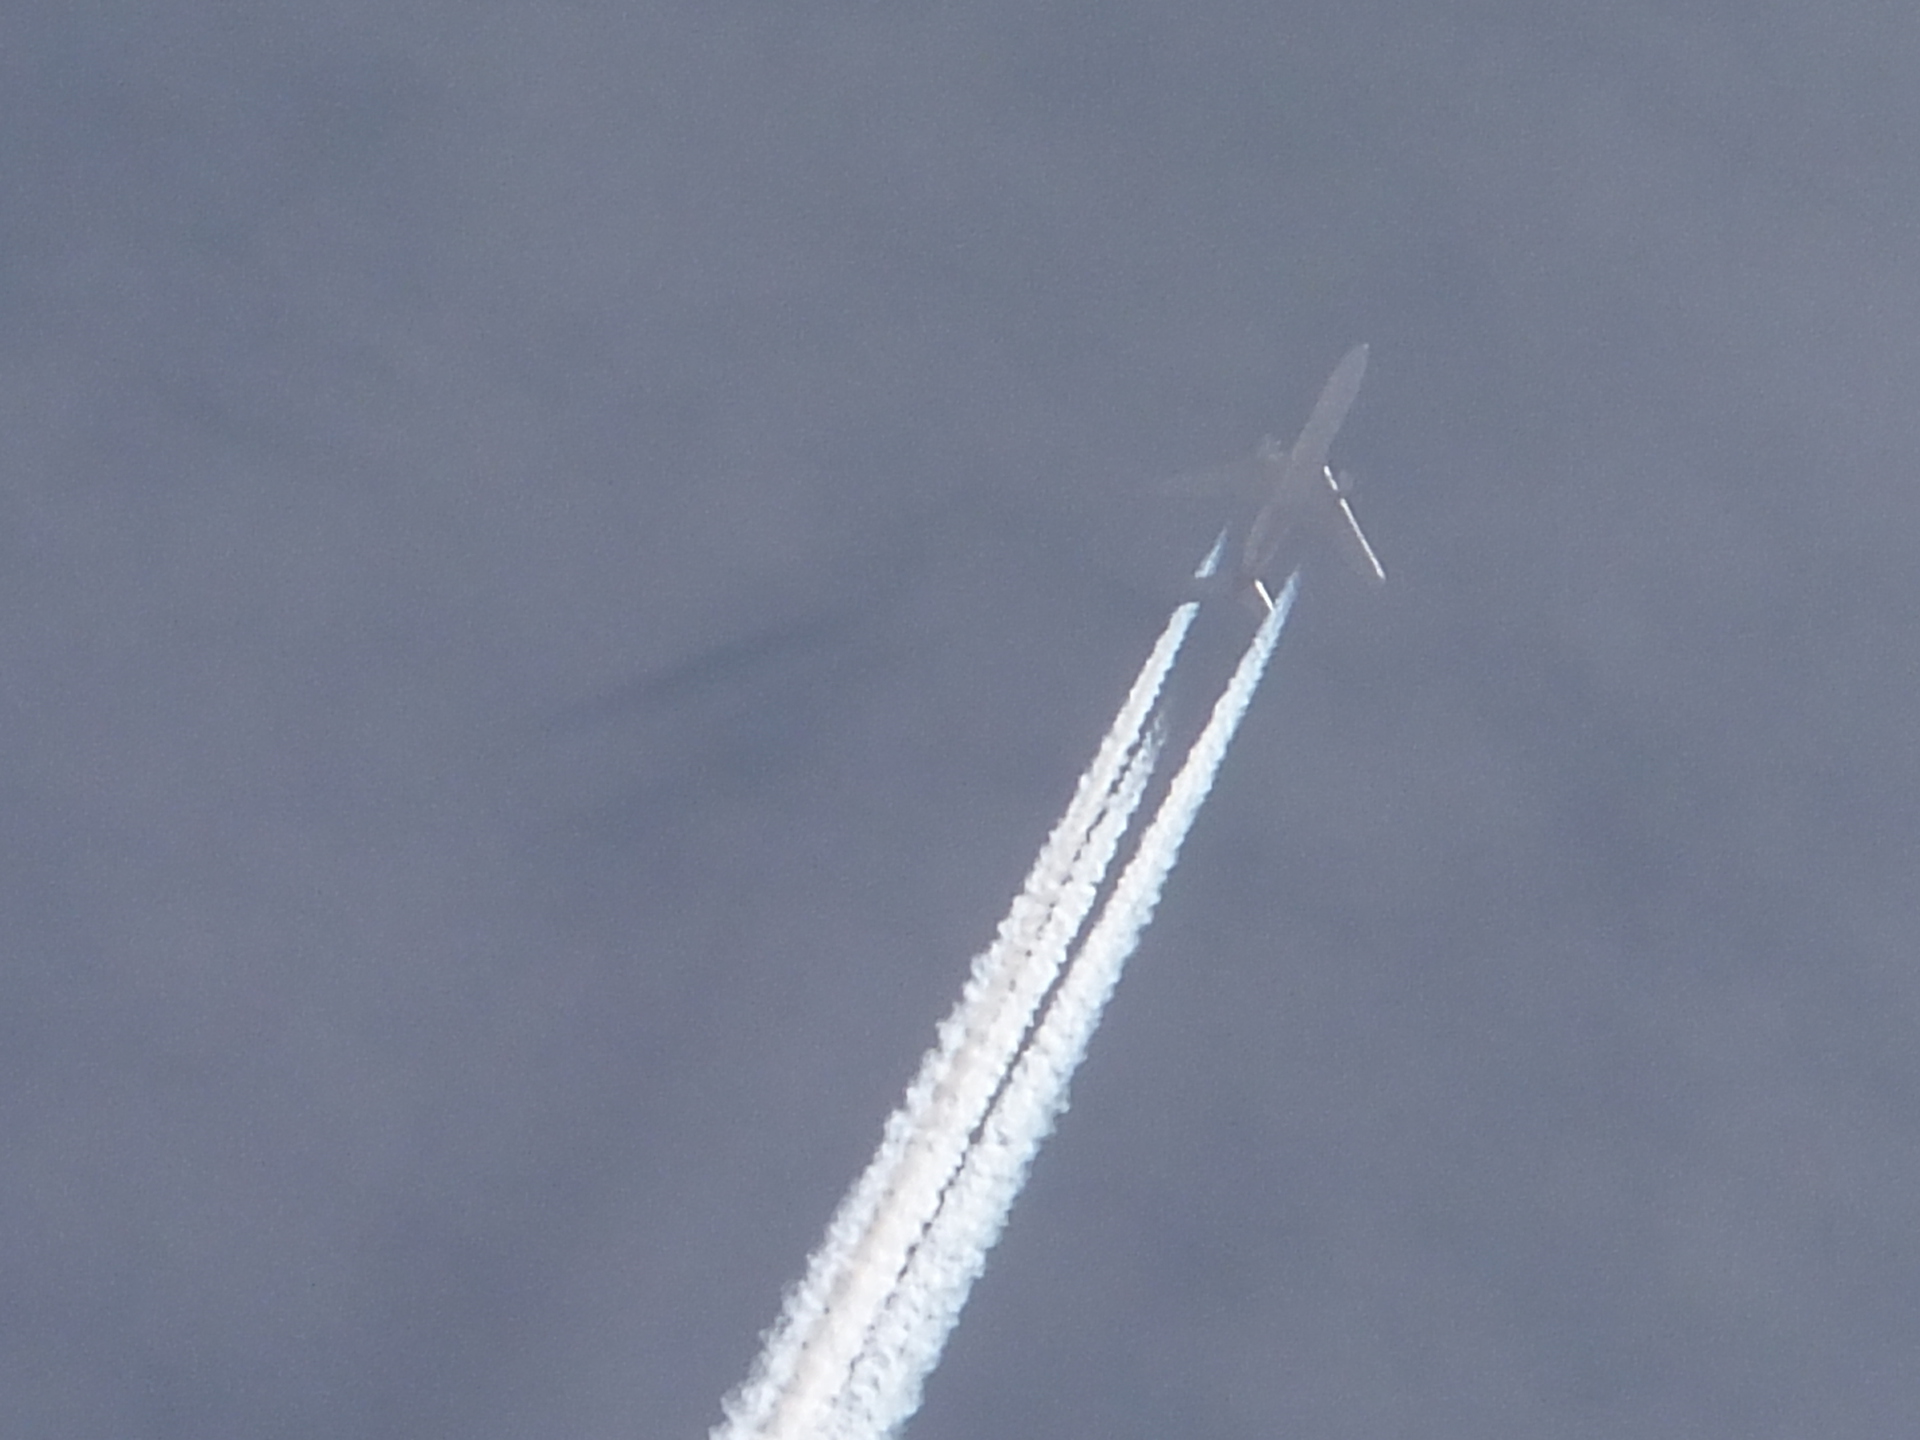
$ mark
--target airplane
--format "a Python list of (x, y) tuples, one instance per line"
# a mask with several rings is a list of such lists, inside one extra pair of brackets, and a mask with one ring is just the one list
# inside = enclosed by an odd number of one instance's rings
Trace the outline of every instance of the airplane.
[(1303, 561), (1316, 532), (1331, 528), (1336, 543), (1354, 570), (1375, 586), (1385, 581), (1385, 570), (1360, 527), (1350, 504), (1351, 481), (1344, 472), (1337, 474), (1327, 463), (1328, 450), (1359, 390), (1369, 351), (1362, 343), (1353, 347), (1333, 370), (1297, 439), (1290, 448), (1266, 438), (1251, 458), (1228, 468), (1227, 472), (1189, 478), (1203, 483), (1225, 479), (1268, 496), (1248, 526), (1235, 563), (1225, 571), (1225, 580), (1257, 614), (1270, 613), (1275, 603), (1266, 576), (1289, 573)]

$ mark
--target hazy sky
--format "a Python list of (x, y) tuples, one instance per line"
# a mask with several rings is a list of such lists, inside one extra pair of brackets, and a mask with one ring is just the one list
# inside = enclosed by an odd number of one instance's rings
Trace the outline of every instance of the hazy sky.
[[(0, 1434), (145, 1440), (701, 1437), (990, 932), (1221, 515), (1157, 498), (1150, 482), (1291, 433), (1339, 354), (1366, 339), (1372, 365), (1338, 449), (1392, 581), (1381, 593), (1317, 573), (1046, 1153), (929, 1393), (914, 1439), (1898, 1435), (1920, 1404), (1920, 917), (1920, 567), (1920, 37), (1907, 4), (1192, 4), (303, 4), (14, 4), (0, 25)], [(1247, 622), (1223, 609), (1198, 655), (1229, 655)]]

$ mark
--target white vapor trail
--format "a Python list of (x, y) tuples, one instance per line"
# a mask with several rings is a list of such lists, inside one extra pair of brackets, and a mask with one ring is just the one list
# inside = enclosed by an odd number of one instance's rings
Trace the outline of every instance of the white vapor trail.
[(1249, 646), (1035, 1029), (1027, 1041), (902, 1274), (898, 1277), (837, 1401), (820, 1440), (872, 1440), (890, 1434), (918, 1408), (923, 1380), (931, 1371), (1024, 1183), (1029, 1165), (1066, 1102), (1070, 1082), (1122, 972), (1148, 922), (1287, 620), (1297, 589), (1297, 575), (1289, 581)]
[(1157, 735), (1142, 734), (1198, 608), (1191, 601), (1176, 608), (988, 950), (976, 959), (960, 1001), (943, 1023), (900, 1107), (889, 1118), (874, 1157), (838, 1208), (800, 1283), (790, 1293), (748, 1380), (724, 1405), (726, 1417), (711, 1440), (816, 1440), (839, 1403), (850, 1373), (940, 1203), (1074, 938), (1079, 933), (1149, 779), (1158, 751)]

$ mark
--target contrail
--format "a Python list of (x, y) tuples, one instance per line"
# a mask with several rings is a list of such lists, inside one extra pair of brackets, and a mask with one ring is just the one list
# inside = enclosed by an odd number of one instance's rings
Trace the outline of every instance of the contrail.
[(823, 1431), (821, 1440), (874, 1440), (891, 1433), (918, 1408), (921, 1390), (1016, 1199), (1033, 1158), (1067, 1100), (1068, 1086), (1129, 957), (1138, 943), (1278, 640), (1298, 589), (1293, 576), (1251, 642), (1201, 732), (999, 1094), (871, 1331)]
[[(1198, 608), (1190, 601), (1176, 608), (989, 949), (977, 958), (960, 1001), (945, 1021), (899, 1108), (889, 1117), (877, 1152), (838, 1208), (801, 1281), (790, 1293), (746, 1384), (727, 1401), (712, 1440), (813, 1440), (848, 1380), (849, 1371), (964, 1155), (1074, 937), (1082, 926), (1147, 782), (1159, 745), (1141, 735)], [(1202, 572), (1218, 560), (1218, 542)]]

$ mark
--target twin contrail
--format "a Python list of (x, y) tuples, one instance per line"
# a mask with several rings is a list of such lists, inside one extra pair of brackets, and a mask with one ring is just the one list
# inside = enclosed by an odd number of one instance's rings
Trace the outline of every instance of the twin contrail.
[[(1193, 601), (1176, 608), (988, 950), (976, 959), (968, 983), (885, 1130), (878, 1152), (838, 1208), (801, 1281), (789, 1295), (746, 1384), (729, 1399), (711, 1440), (880, 1440), (917, 1409), (921, 1390), (1024, 1181), (1029, 1164), (1066, 1100), (1068, 1083), (1154, 907), (1287, 619), (1297, 586), (1292, 578), (1256, 634), (1090, 928), (1069, 960), (1145, 792), (1161, 746), (1154, 706), (1196, 614)], [(1211, 574), (1219, 545), (1198, 574)]]

